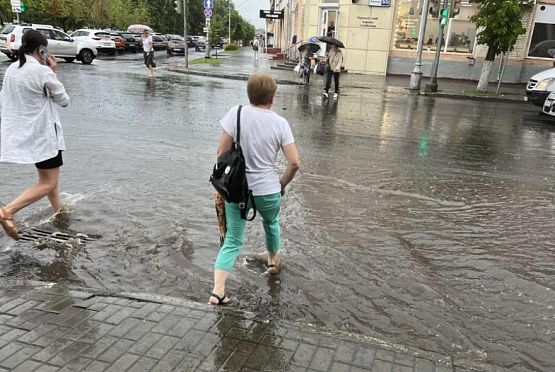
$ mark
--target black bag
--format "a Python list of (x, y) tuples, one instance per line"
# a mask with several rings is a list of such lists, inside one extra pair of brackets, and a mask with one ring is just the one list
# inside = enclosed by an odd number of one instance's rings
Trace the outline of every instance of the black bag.
[(316, 68), (316, 74), (320, 75), (324, 75), (326, 68), (326, 62), (324, 61), (319, 61)]
[(253, 50), (256, 51), (258, 50), (258, 46), (254, 44), (253, 45)]
[[(246, 175), (246, 165), (240, 144), (240, 118), (242, 106), (239, 106), (237, 113), (237, 131), (236, 140), (229, 151), (223, 154), (218, 158), (213, 170), (210, 181), (216, 190), (222, 197), (226, 201), (230, 203), (238, 203), (241, 214), (241, 218), (251, 222), (256, 216), (256, 210), (254, 196), (248, 186)], [(251, 207), (254, 212), (252, 217), (248, 218), (248, 212)]]

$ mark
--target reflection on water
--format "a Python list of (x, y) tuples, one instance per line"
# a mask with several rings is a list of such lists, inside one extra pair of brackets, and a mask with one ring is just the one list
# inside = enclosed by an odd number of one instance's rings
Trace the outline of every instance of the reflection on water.
[[(303, 168), (284, 200), (282, 214), (285, 269), (276, 277), (262, 276), (262, 271), (241, 263), (265, 247), (261, 223), (248, 223), (246, 245), (230, 278), (229, 293), (235, 310), (254, 312), (257, 319), (266, 319), (270, 328), (282, 319), (311, 322), (451, 355), (467, 364), (480, 364), (518, 370), (549, 370), (555, 368), (552, 350), (554, 329), (554, 203), (555, 125), (540, 118), (532, 107), (411, 96), (374, 89), (345, 89), (339, 99), (322, 100), (320, 82), (315, 79), (310, 87), (280, 86), (274, 109), (290, 121), (303, 159)], [(57, 274), (92, 287), (166, 294), (205, 302), (211, 285), (213, 264), (218, 250), (218, 231), (208, 179), (213, 164), (221, 118), (232, 105), (246, 102), (245, 82), (158, 74), (155, 79), (85, 72), (78, 69), (60, 72), (72, 94), (73, 106), (62, 112), (68, 149), (62, 175), (62, 190), (85, 196), (74, 205), (71, 229), (103, 238), (87, 245), (85, 251), (60, 260), (68, 269), (24, 270), (47, 262), (46, 252), (0, 239), (9, 249), (1, 263), (3, 271), (21, 277), (53, 280)], [(5, 201), (31, 182), (33, 175), (29, 168), (1, 164), (0, 196)], [(223, 314), (219, 338), (234, 329), (255, 333), (254, 324), (235, 324)], [(120, 101), (117, 107), (90, 87), (109, 85)], [(33, 226), (39, 206), (21, 212), (20, 218)], [(30, 257), (28, 266), (18, 266), (5, 257)], [(224, 345), (212, 363), (218, 367), (231, 345)]]

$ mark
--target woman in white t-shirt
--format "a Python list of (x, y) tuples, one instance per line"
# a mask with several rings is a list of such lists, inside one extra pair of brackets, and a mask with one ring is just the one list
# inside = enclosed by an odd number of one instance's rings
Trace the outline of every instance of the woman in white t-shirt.
[[(279, 214), (282, 196), (287, 186), (291, 182), (300, 166), (300, 159), (288, 121), (270, 110), (274, 101), (277, 85), (269, 74), (257, 73), (248, 78), (247, 89), (250, 105), (242, 108), (241, 115), (241, 146), (245, 159), (247, 180), (255, 198), (256, 211), (262, 216), (268, 254), (268, 273), (277, 273), (280, 262), (279, 252), (280, 248), (280, 237)], [(225, 203), (225, 209), (227, 229), (225, 240), (216, 260), (214, 275), (214, 286), (208, 302), (215, 305), (227, 304), (230, 300), (225, 293), (225, 284), (229, 273), (232, 269), (243, 242), (246, 221), (241, 219), (239, 206), (235, 203)], [(230, 149), (236, 137), (236, 122), (238, 107), (233, 107), (221, 121), (223, 130), (217, 152), (218, 157)], [(287, 168), (280, 178), (278, 171), (277, 156), (280, 149), (287, 159)]]
[(154, 72), (153, 68), (155, 67), (154, 58), (154, 52), (153, 39), (151, 34), (150, 36), (149, 30), (145, 29), (141, 38), (143, 49), (144, 63), (149, 70), (149, 76), (153, 77)]

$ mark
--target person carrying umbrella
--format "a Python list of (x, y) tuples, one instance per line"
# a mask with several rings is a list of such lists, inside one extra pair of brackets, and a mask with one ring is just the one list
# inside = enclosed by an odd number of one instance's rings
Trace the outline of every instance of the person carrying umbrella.
[(332, 76), (334, 79), (334, 88), (335, 86), (334, 98), (337, 98), (340, 91), (339, 86), (339, 82), (341, 67), (343, 60), (343, 55), (340, 49), (345, 47), (343, 43), (339, 40), (329, 36), (323, 36), (318, 39), (328, 44), (329, 48), (325, 58), (326, 66), (325, 79), (326, 77), (325, 88), (323, 94), (327, 99), (331, 86), (331, 82)]
[(310, 80), (311, 66), (312, 55), (320, 50), (320, 46), (313, 42), (309, 41), (301, 44), (298, 49), (300, 53), (299, 63), (300, 69), (299, 73), (300, 79), (300, 84), (308, 84)]

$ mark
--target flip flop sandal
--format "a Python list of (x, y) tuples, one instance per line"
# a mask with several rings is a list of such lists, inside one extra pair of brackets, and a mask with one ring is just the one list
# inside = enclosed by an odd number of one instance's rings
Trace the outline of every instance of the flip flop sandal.
[(266, 264), (267, 268), (266, 272), (270, 274), (275, 274), (279, 273), (280, 270), (279, 267), (273, 264), (269, 264), (271, 265), (267, 265)]
[[(13, 218), (0, 217), (0, 223), (5, 231), (11, 238), (15, 240), (19, 240), (20, 238), (17, 229), (14, 224), (13, 222)], [(3, 210), (2, 213), (4, 213)]]
[[(217, 299), (218, 301), (218, 303), (217, 304), (213, 304), (211, 301), (210, 304), (217, 305), (227, 305), (230, 301), (228, 297), (225, 294), (222, 296), (221, 297), (214, 293), (213, 294), (212, 292), (210, 297), (213, 297)], [(225, 301), (227, 297), (228, 301)]]

